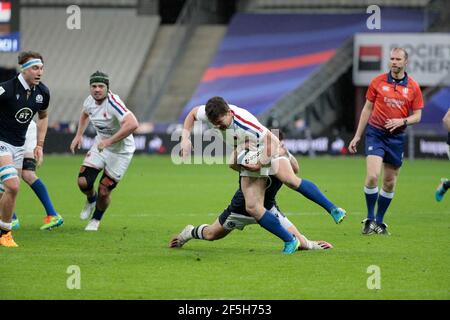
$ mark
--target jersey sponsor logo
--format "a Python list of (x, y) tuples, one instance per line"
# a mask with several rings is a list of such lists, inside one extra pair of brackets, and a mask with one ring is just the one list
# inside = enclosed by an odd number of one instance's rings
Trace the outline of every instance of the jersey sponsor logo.
[(36, 97), (36, 103), (43, 103), (43, 96), (40, 94), (39, 93)]
[(98, 131), (99, 132), (106, 135), (111, 135), (115, 133), (114, 130), (115, 132), (114, 128), (111, 128), (106, 126), (102, 126), (96, 125), (94, 123), (94, 126)]
[(27, 123), (31, 120), (33, 116), (33, 112), (30, 108), (24, 107), (17, 112), (15, 116), (16, 120), (20, 123)]
[(106, 135), (113, 135), (115, 133), (116, 129), (107, 126), (99, 125), (98, 122), (97, 123), (93, 123), (93, 125), (97, 132)]
[(4, 88), (0, 86), (0, 95), (2, 95), (5, 91), (5, 89)]
[(405, 101), (393, 98), (384, 97), (384, 101), (387, 106), (401, 109), (405, 103)]

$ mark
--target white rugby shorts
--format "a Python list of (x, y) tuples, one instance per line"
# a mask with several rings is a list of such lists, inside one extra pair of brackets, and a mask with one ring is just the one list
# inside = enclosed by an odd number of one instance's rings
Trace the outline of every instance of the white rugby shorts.
[[(253, 224), (257, 224), (256, 219), (252, 217), (232, 212), (227, 218), (223, 224), (223, 228), (227, 230), (231, 230), (235, 229), (244, 230), (245, 226)], [(269, 211), (275, 215), (278, 219), (283, 227), (287, 229), (293, 225), (274, 205)]]
[(107, 149), (105, 149), (101, 152), (98, 151), (96, 143), (91, 148), (87, 153), (82, 165), (92, 167), (99, 169), (104, 169), (109, 176), (117, 182), (121, 180), (125, 174), (133, 156), (133, 153), (125, 153), (121, 154), (112, 152)]
[(14, 146), (3, 141), (0, 141), (0, 156), (6, 156), (8, 155), (12, 157), (13, 164), (16, 169), (22, 169), (24, 154), (24, 150), (25, 150), (24, 146), (19, 147), (15, 146)]

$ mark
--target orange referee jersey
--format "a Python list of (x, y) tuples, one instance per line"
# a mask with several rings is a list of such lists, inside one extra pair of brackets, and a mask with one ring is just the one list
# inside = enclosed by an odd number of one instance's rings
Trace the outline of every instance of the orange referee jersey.
[[(372, 79), (367, 91), (366, 98), (374, 104), (372, 112), (368, 122), (371, 125), (378, 128), (383, 129), (387, 119), (398, 118), (406, 118), (415, 110), (422, 109), (424, 106), (421, 89), (416, 81), (405, 73), (405, 76), (403, 80), (398, 83), (394, 81), (390, 73), (380, 75)], [(403, 127), (395, 132), (403, 131), (406, 128)]]

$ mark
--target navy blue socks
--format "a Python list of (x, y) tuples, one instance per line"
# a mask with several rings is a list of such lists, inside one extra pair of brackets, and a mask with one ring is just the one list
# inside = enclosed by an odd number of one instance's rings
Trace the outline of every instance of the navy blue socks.
[(55, 216), (58, 214), (57, 213), (50, 198), (46, 187), (40, 179), (37, 179), (31, 186), (32, 189), (35, 193), (43, 205), (46, 211), (47, 215), (51, 216)]

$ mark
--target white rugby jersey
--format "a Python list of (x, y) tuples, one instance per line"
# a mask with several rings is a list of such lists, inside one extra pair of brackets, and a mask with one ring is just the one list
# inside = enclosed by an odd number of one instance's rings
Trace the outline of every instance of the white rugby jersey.
[[(233, 121), (226, 131), (216, 130), (221, 133), (223, 140), (229, 145), (233, 146), (235, 136), (237, 140), (237, 151), (244, 149), (246, 139), (248, 139), (250, 143), (250, 148), (255, 147), (259, 149), (263, 147), (264, 136), (268, 133), (268, 129), (259, 122), (256, 117), (246, 110), (233, 105), (228, 105), (233, 115)], [(205, 105), (200, 105), (195, 116), (197, 120), (205, 122), (212, 128), (214, 127), (207, 118), (205, 109)]]
[[(120, 124), (126, 115), (130, 113), (130, 112), (122, 101), (119, 96), (109, 91), (107, 97), (99, 106), (90, 94), (83, 103), (83, 110), (88, 116), (97, 133), (96, 140), (96, 144), (102, 140), (110, 137), (120, 130), (121, 125)], [(109, 151), (117, 153), (131, 153), (135, 151), (135, 145), (133, 136), (131, 133), (130, 135), (107, 148)]]

